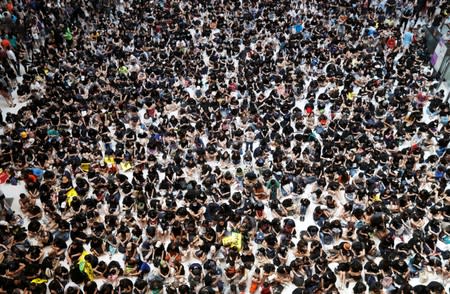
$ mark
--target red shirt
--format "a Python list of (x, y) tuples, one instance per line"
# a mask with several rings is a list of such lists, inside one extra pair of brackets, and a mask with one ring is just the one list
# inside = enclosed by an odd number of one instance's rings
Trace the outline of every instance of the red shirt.
[(6, 38), (1, 41), (1, 46), (4, 48), (8, 48), (10, 47), (10, 43), (8, 39), (7, 40)]
[(389, 37), (386, 44), (388, 48), (393, 49), (396, 47), (396, 42), (395, 38), (390, 37), (390, 39)]
[(265, 287), (263, 285), (260, 292), (262, 294), (269, 294), (273, 293), (271, 291), (270, 285), (269, 287)]
[(6, 5), (6, 9), (10, 12), (12, 12), (14, 8), (12, 2), (8, 2)]

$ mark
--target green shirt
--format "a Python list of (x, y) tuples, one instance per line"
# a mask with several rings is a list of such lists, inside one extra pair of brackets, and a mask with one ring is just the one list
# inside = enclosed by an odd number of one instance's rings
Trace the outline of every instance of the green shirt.
[(65, 33), (64, 34), (64, 38), (68, 41), (69, 41), (73, 40), (73, 36), (71, 30), (68, 28), (67, 28)]

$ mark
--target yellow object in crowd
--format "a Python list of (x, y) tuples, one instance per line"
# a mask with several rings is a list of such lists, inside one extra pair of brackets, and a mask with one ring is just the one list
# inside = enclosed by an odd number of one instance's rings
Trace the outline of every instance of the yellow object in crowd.
[(78, 197), (78, 194), (75, 188), (73, 188), (69, 190), (66, 195), (67, 197), (67, 199), (66, 200), (68, 205), (70, 206), (73, 200), (73, 198)]
[(89, 252), (85, 251), (83, 251), (83, 252), (79, 258), (78, 261), (79, 270), (85, 273), (90, 281), (93, 281), (95, 277), (91, 263), (87, 262), (85, 258), (88, 254), (89, 256)]
[(122, 170), (123, 171), (125, 172), (131, 169), (132, 167), (131, 163), (129, 162), (122, 162), (121, 161), (120, 166)]
[(47, 283), (48, 281), (49, 280), (38, 278), (36, 278), (32, 280), (31, 283), (38, 284)]
[(105, 156), (104, 161), (106, 164), (111, 164), (111, 165), (115, 164), (115, 161), (114, 156)]
[(234, 232), (229, 236), (227, 236), (222, 239), (222, 242), (223, 246), (233, 247), (239, 250), (240, 252), (242, 249), (242, 234), (240, 233)]

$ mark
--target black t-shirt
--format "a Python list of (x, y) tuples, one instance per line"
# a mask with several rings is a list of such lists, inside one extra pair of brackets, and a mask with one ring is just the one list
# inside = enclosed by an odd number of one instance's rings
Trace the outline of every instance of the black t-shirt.
[(213, 273), (208, 272), (205, 276), (204, 282), (205, 284), (205, 286), (212, 286), (212, 284), (216, 277), (217, 276)]
[(179, 226), (173, 226), (172, 229), (172, 234), (175, 236), (181, 236), (181, 235), (183, 231), (181, 227)]
[(42, 260), (41, 268), (44, 270), (48, 268), (51, 269), (53, 269), (53, 266), (52, 259), (48, 257), (45, 257), (43, 261)]
[(365, 264), (364, 269), (369, 272), (374, 273), (378, 273), (379, 271), (379, 266), (372, 262), (369, 262)]
[(133, 197), (130, 195), (128, 196), (126, 196), (123, 200), (123, 205), (128, 208), (129, 208), (133, 205), (135, 201)]
[(207, 199), (207, 195), (204, 193), (202, 192), (198, 194), (197, 197), (197, 199), (201, 202), (199, 203), (204, 203)]
[(386, 5), (391, 7), (395, 7), (396, 5), (396, 0), (387, 0)]
[(361, 272), (363, 268), (362, 263), (357, 260), (353, 260), (350, 265), (350, 268), (352, 272)]
[(69, 222), (65, 220), (60, 220), (62, 221), (59, 221), (58, 225), (59, 229), (65, 231), (70, 229), (70, 224)]
[(67, 253), (72, 257), (78, 254), (81, 254), (83, 251), (83, 247), (81, 246), (75, 246), (77, 247), (72, 247), (70, 248), (70, 252)]
[(305, 287), (306, 289), (316, 287), (314, 286), (318, 286), (319, 282), (317, 281), (315, 281), (310, 278), (308, 278), (305, 282)]
[(251, 263), (255, 261), (255, 259), (254, 255), (250, 252), (251, 253), (241, 255), (241, 261), (245, 263)]
[(217, 233), (221, 233), (225, 230), (227, 226), (226, 221), (223, 226), (219, 224), (217, 224), (215, 230)]
[(327, 289), (330, 285), (335, 283), (337, 279), (336, 280), (336, 275), (330, 270), (328, 269), (322, 277), (325, 289), (326, 287)]
[(222, 197), (227, 198), (229, 198), (231, 190), (229, 185), (224, 183), (220, 184), (219, 188), (222, 195)]
[[(36, 275), (39, 273), (40, 267), (38, 263), (28, 263), (27, 261), (26, 266), (22, 274), (23, 276), (27, 277), (31, 277)], [(21, 261), (24, 262), (26, 261)]]
[(62, 249), (66, 249), (68, 247), (66, 242), (62, 239), (58, 238), (56, 239), (55, 239), (53, 243), (57, 248)]
[(233, 151), (231, 157), (232, 160), (235, 161), (239, 161), (240, 159), (240, 155), (239, 151)]
[[(405, 262), (402, 260), (396, 259), (398, 260), (393, 261), (392, 266), (395, 270), (401, 273), (406, 273), (408, 269), (408, 266), (406, 262)], [(403, 261), (402, 263), (399, 262)]]
[(364, 246), (361, 242), (357, 241), (352, 244), (352, 248), (356, 255), (358, 255), (364, 250)]
[(81, 231), (77, 231), (75, 232), (71, 232), (70, 235), (71, 239), (74, 240), (77, 238), (85, 240), (87, 239), (87, 235), (83, 232)]
[(198, 191), (193, 189), (188, 189), (184, 197), (187, 202), (191, 202), (195, 199), (196, 199), (198, 195)]
[(91, 248), (95, 249), (97, 251), (101, 251), (102, 246), (103, 244), (103, 240), (99, 238), (95, 237), (93, 238), (92, 239), (90, 244)]
[(201, 208), (201, 205), (199, 203), (195, 202), (193, 203), (188, 207), (196, 214), (197, 214)]
[(265, 239), (266, 243), (270, 246), (274, 246), (276, 245), (278, 241), (276, 236), (273, 234), (271, 234), (265, 237)]

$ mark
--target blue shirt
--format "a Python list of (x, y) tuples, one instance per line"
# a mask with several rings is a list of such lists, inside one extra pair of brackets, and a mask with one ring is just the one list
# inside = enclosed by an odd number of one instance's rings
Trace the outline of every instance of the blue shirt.
[(414, 33), (412, 33), (408, 31), (409, 32), (405, 32), (403, 36), (403, 45), (406, 46), (410, 45), (412, 43), (414, 35), (412, 34)]
[(44, 171), (42, 169), (38, 168), (31, 168), (28, 170), (32, 171), (32, 172), (36, 177), (41, 178), (43, 175)]
[(297, 33), (301, 33), (299, 32), (303, 31), (303, 25), (301, 24), (297, 24), (295, 25), (294, 26), (294, 31)]
[(368, 36), (375, 36), (377, 30), (376, 29), (376, 28), (371, 26), (371, 27), (368, 28)]

